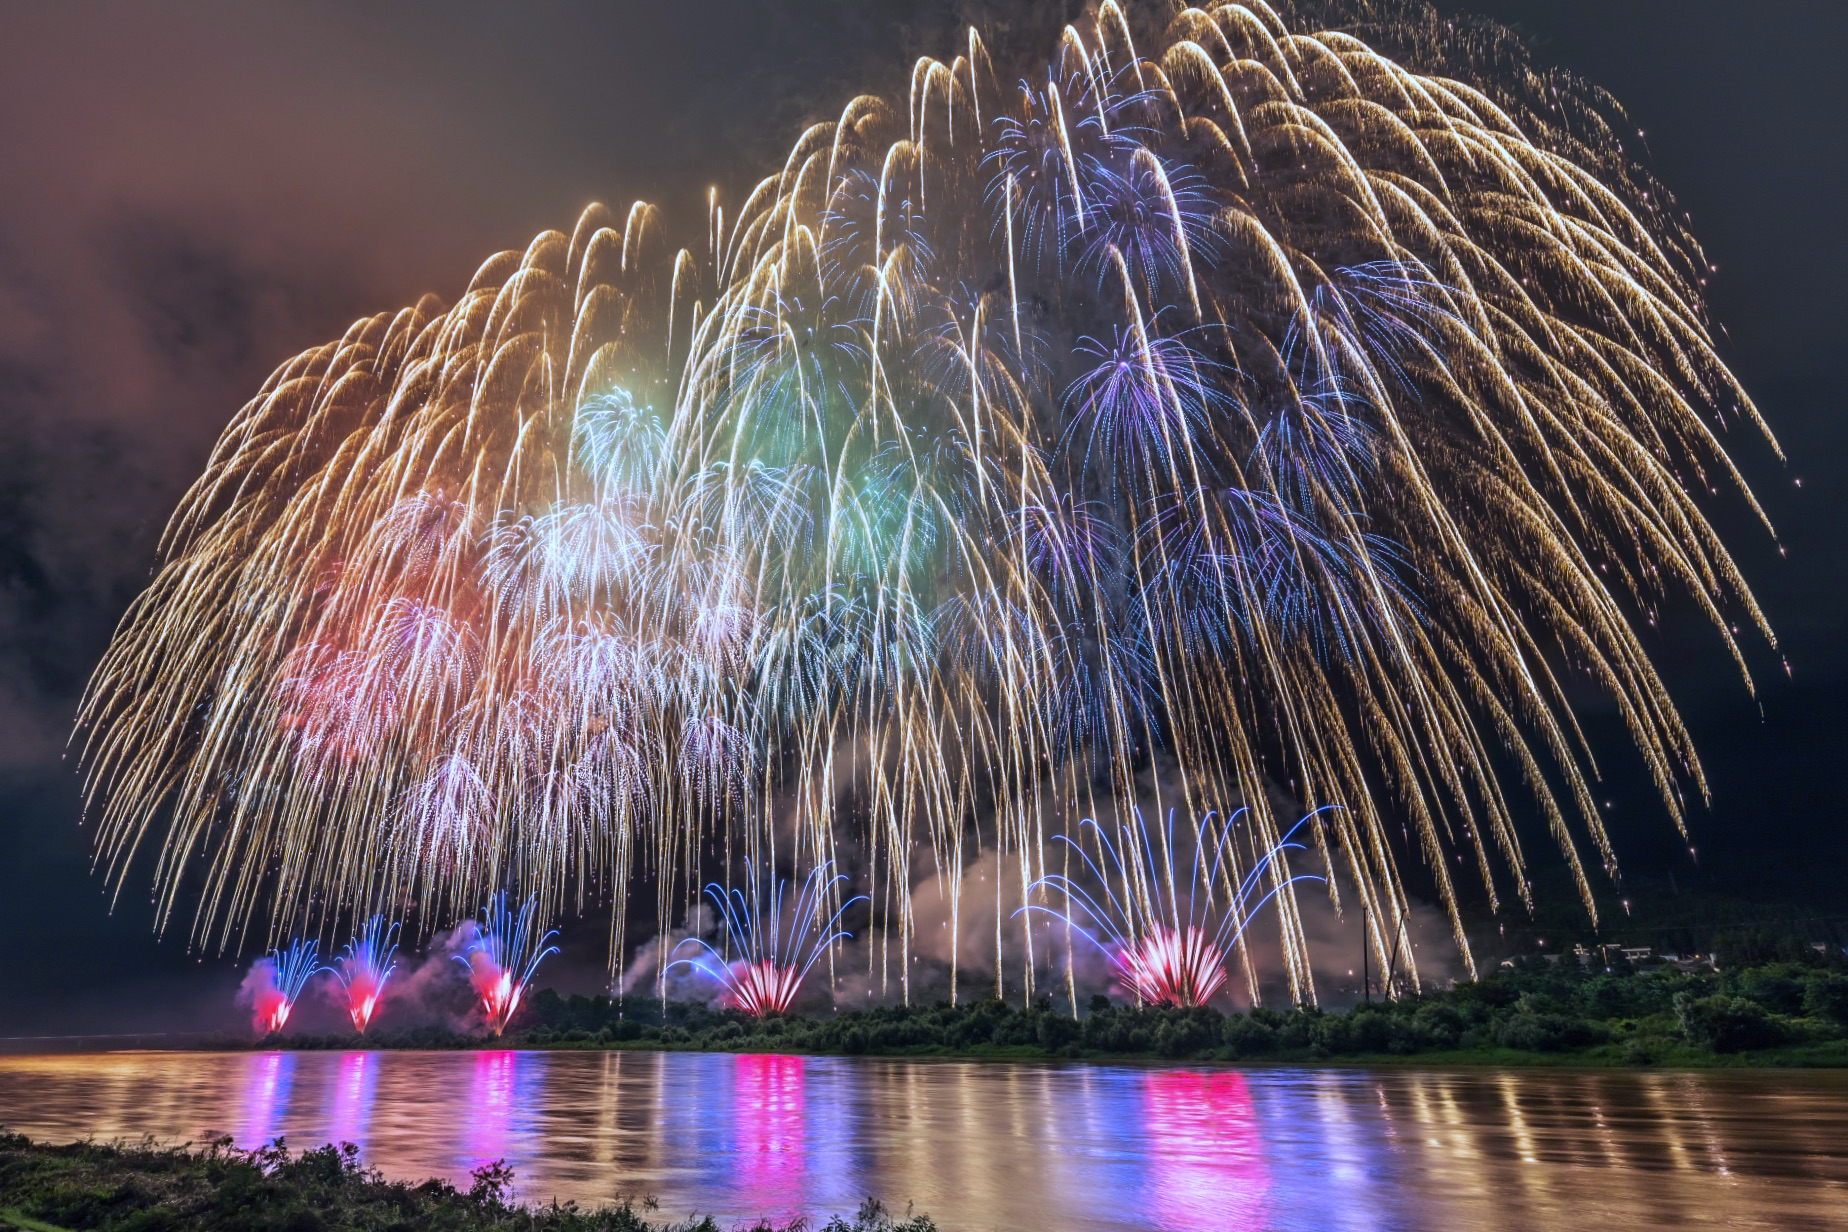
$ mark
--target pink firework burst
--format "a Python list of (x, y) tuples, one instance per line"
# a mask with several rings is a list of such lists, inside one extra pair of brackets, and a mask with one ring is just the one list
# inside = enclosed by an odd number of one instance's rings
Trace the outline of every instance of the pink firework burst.
[(254, 963), (240, 993), (240, 1000), (248, 999), (253, 1008), (253, 1028), (261, 1038), (280, 1032), (286, 1024), (294, 1004), (310, 979), (324, 968), (317, 961), (317, 942), (307, 939), (273, 951)]
[(755, 963), (737, 962), (730, 965), (726, 980), (730, 998), (736, 1007), (755, 1017), (788, 1012), (802, 984), (806, 969), (764, 961)]
[(1205, 929), (1185, 926), (1179, 929), (1157, 926), (1117, 949), (1112, 958), (1126, 985), (1139, 1002), (1187, 1008), (1206, 1004), (1226, 981), (1225, 964), (1227, 953)]
[[(1081, 823), (1079, 839), (1057, 836), (1079, 854), (1083, 876), (1047, 875), (1030, 884), (1028, 892), (1063, 899), (1063, 907), (1031, 903), (1021, 910), (1043, 910), (1072, 925), (1073, 931), (1104, 950), (1124, 989), (1141, 1004), (1192, 1007), (1206, 1004), (1225, 985), (1227, 959), (1255, 915), (1287, 885), (1324, 878), (1289, 873), (1286, 853), (1304, 848), (1291, 838), (1325, 809), (1309, 814), (1260, 855), (1253, 841), (1250, 868), (1242, 868), (1242, 846), (1234, 841), (1241, 812), (1225, 823), (1210, 812), (1192, 834), (1176, 834), (1172, 811), (1166, 827), (1151, 831), (1138, 816), (1113, 837), (1091, 819)], [(1191, 868), (1177, 866), (1191, 846)]]
[(348, 1012), (356, 1031), (362, 1034), (367, 1030), (387, 981), (394, 970), (396, 924), (388, 925), (383, 915), (373, 915), (360, 929), (344, 950), (335, 969), (345, 993)]
[(787, 881), (757, 877), (746, 861), (747, 890), (710, 883), (704, 889), (725, 922), (726, 953), (699, 938), (684, 939), (676, 949), (691, 945), (702, 951), (694, 957), (676, 960), (669, 966), (686, 965), (707, 975), (721, 985), (728, 1004), (754, 1017), (789, 1011), (809, 971), (831, 944), (850, 936), (838, 927), (842, 914), (865, 896), (848, 899), (826, 915), (827, 903), (846, 878), (840, 875), (828, 876), (832, 862), (824, 862), (808, 873), (785, 921), (784, 900)]
[(479, 1004), (489, 1028), (497, 1035), (502, 1033), (522, 999), (523, 988), (515, 986), (512, 971), (500, 967), (482, 951), (476, 951), (469, 956), (470, 982), (477, 995)]
[(536, 897), (529, 897), (516, 913), (509, 908), (506, 891), (501, 891), (482, 910), (482, 919), (476, 926), (476, 936), (455, 959), (465, 966), (489, 1029), (497, 1036), (502, 1034), (519, 1007), (526, 990), (544, 958), (559, 951), (551, 942), (557, 935), (554, 930), (539, 934), (536, 927), (538, 907)]

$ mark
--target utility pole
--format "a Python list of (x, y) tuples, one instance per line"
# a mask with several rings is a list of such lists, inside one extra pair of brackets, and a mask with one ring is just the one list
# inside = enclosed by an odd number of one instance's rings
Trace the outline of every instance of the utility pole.
[(1366, 1003), (1370, 1004), (1370, 985), (1368, 975), (1368, 944), (1370, 937), (1370, 911), (1363, 906), (1362, 970), (1363, 994)]

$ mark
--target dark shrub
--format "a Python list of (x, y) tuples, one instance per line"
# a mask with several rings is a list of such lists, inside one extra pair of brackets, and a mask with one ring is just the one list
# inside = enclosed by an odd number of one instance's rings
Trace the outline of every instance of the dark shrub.
[(1501, 1022), (1496, 1029), (1496, 1042), (1505, 1047), (1531, 1051), (1557, 1051), (1583, 1046), (1592, 1042), (1596, 1037), (1587, 1023), (1556, 1013), (1537, 1013), (1522, 1008)]
[(1788, 964), (1777, 965), (1743, 971), (1737, 982), (1737, 993), (1771, 1013), (1794, 1016), (1803, 1013), (1807, 973), (1801, 968)]
[(361, 1169), (358, 1160), (358, 1148), (349, 1142), (337, 1147), (331, 1144), (304, 1152), (278, 1169), (278, 1174), (288, 1180), (322, 1186), (336, 1186), (361, 1176)]
[(1354, 1009), (1346, 1018), (1347, 1034), (1344, 1047), (1338, 1046), (1338, 1034), (1329, 1029), (1337, 1019), (1325, 1019), (1322, 1041), (1332, 1052), (1349, 1051), (1382, 1052), (1387, 1050), (1392, 1038), (1392, 1023), (1385, 1009), (1363, 1005)]
[(1596, 1018), (1615, 1018), (1647, 1011), (1650, 1007), (1640, 1003), (1648, 999), (1638, 995), (1637, 982), (1634, 977), (1622, 977), (1611, 974), (1598, 974), (1585, 981), (1578, 993), (1579, 1004), (1588, 1016)]
[(1121, 1016), (1116, 1010), (1107, 1009), (1094, 1012), (1082, 1022), (1082, 1043), (1087, 1048), (1102, 1051), (1125, 1051), (1127, 1032), (1122, 1023)]
[(1443, 1049), (1456, 1048), (1465, 1026), (1463, 1016), (1452, 1006), (1442, 1003), (1434, 1003), (1421, 1006), (1414, 1015), (1413, 1026), (1418, 1035), (1432, 1047)]
[(1427, 1045), (1408, 1016), (1398, 1015), (1391, 1020), (1387, 1051), (1399, 1055), (1409, 1055), (1420, 1051)]
[(1565, 1008), (1557, 998), (1542, 992), (1527, 992), (1517, 997), (1514, 1008), (1517, 1012), (1532, 1015), (1558, 1014), (1563, 1013)]
[(1288, 1050), (1295, 1050), (1307, 1047), (1312, 1043), (1312, 1026), (1321, 1016), (1310, 1011), (1299, 1011), (1282, 1019), (1277, 1028), (1276, 1035), (1278, 1047)]
[(1059, 1050), (1069, 1043), (1074, 1043), (1079, 1037), (1081, 1030), (1079, 1023), (1070, 1017), (1048, 1013), (1040, 1016), (1037, 1031), (1039, 1045), (1050, 1053)]
[(1261, 1055), (1272, 1050), (1276, 1045), (1276, 1031), (1267, 1019), (1255, 1012), (1247, 1015), (1235, 1015), (1228, 1020), (1225, 1030), (1226, 1041), (1232, 1048), (1235, 1056)]
[(1803, 1003), (1804, 1012), (1812, 1016), (1829, 1020), (1848, 1027), (1848, 977), (1836, 972), (1818, 972), (1810, 974), (1805, 984)]
[(1356, 1024), (1352, 1017), (1343, 1015), (1305, 1015), (1301, 1025), (1310, 1046), (1329, 1054), (1340, 1054), (1359, 1050), (1354, 1042)]
[(1005, 1010), (994, 1019), (991, 1031), (991, 1042), (997, 1046), (1004, 1047), (1035, 1043), (1038, 1039), (1038, 1030), (1033, 1015), (1017, 1014)]
[(1648, 1065), (1653, 1063), (1655, 1059), (1654, 1054), (1646, 1042), (1640, 1039), (1630, 1039), (1623, 1046), (1623, 1058), (1626, 1064), (1635, 1065)]
[(1681, 1028), (1688, 1041), (1717, 1053), (1731, 1053), (1771, 1047), (1782, 1041), (1784, 1033), (1780, 1025), (1757, 1004), (1744, 998), (1720, 995), (1697, 999), (1684, 991), (1674, 996), (1674, 1009)]
[(1155, 1033), (1156, 1050), (1166, 1057), (1175, 1058), (1190, 1056), (1217, 1046), (1219, 1034), (1217, 1030), (1219, 1015), (1207, 1007), (1167, 1014)]

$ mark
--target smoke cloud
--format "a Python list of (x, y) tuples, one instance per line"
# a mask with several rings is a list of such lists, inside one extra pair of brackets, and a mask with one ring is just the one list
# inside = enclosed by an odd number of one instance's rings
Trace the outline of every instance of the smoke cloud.
[(252, 1011), (251, 1026), (260, 1037), (282, 1028), (288, 1015), (287, 997), (277, 985), (277, 969), (274, 960), (266, 956), (254, 961), (238, 989), (236, 1004), (250, 1007)]

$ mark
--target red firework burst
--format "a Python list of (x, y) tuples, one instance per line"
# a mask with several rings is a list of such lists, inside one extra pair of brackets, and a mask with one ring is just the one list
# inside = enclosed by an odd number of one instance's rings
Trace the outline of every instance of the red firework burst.
[(317, 961), (317, 944), (309, 939), (275, 950), (254, 962), (240, 990), (239, 1001), (248, 1001), (253, 1007), (253, 1027), (259, 1036), (267, 1036), (281, 1031), (287, 1022), (294, 1004), (311, 978), (325, 969)]
[(754, 963), (734, 963), (727, 971), (726, 983), (730, 1000), (735, 1007), (755, 1017), (787, 1012), (801, 986), (804, 970), (791, 966), (761, 961)]
[(551, 943), (557, 932), (538, 933), (537, 900), (531, 896), (516, 914), (509, 906), (507, 893), (501, 891), (483, 908), (474, 938), (456, 958), (466, 969), (489, 1029), (497, 1036), (502, 1033), (518, 1009), (525, 992), (542, 960), (558, 950)]
[(497, 1035), (502, 1033), (519, 1005), (524, 987), (515, 987), (512, 972), (499, 966), (483, 953), (477, 952), (469, 956), (470, 980), (489, 1028)]
[(1165, 827), (1146, 827), (1139, 815), (1119, 824), (1115, 837), (1089, 819), (1080, 828), (1096, 856), (1077, 840), (1058, 835), (1078, 857), (1085, 875), (1046, 874), (1027, 889), (1064, 900), (1063, 907), (1029, 903), (1023, 910), (1043, 910), (1059, 918), (1106, 953), (1126, 989), (1140, 1003), (1188, 1008), (1206, 1004), (1226, 983), (1226, 960), (1257, 913), (1284, 888), (1300, 881), (1322, 881), (1320, 876), (1290, 874), (1284, 856), (1305, 849), (1292, 836), (1326, 810), (1315, 810), (1260, 855), (1250, 839), (1233, 842), (1239, 817), (1223, 820), (1211, 813), (1178, 834), (1172, 812)]
[(1226, 952), (1205, 930), (1185, 925), (1178, 930), (1160, 926), (1117, 948), (1111, 957), (1128, 990), (1142, 1003), (1187, 1008), (1206, 1004), (1226, 981)]
[(863, 896), (849, 899), (827, 914), (827, 899), (846, 878), (831, 874), (831, 861), (812, 868), (796, 897), (792, 911), (784, 912), (785, 882), (760, 877), (747, 860), (746, 871), (748, 891), (709, 883), (705, 892), (717, 908), (725, 925), (729, 951), (743, 956), (731, 959), (700, 938), (689, 938), (679, 944), (701, 950), (697, 957), (677, 960), (668, 966), (687, 965), (721, 983), (728, 1003), (754, 1017), (788, 1011), (809, 971), (830, 946), (849, 935), (838, 928), (842, 914)]

